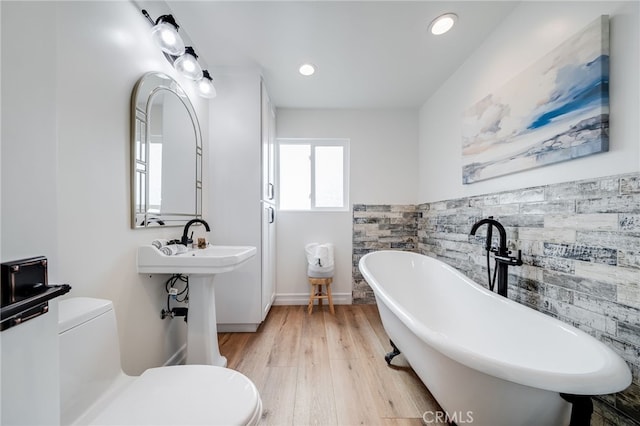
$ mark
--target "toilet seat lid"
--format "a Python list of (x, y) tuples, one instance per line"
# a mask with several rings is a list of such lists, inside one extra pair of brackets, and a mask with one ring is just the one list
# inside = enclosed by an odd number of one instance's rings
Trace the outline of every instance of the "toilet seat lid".
[(237, 371), (221, 367), (202, 365), (183, 365), (148, 369), (110, 403), (105, 408), (91, 423), (97, 425), (244, 425), (257, 423), (261, 412), (261, 401), (256, 387), (248, 378)]

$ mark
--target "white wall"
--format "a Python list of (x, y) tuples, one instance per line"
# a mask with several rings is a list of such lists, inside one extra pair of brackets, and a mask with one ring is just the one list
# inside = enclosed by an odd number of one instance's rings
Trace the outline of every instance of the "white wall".
[[(416, 110), (323, 110), (277, 109), (277, 138), (350, 138), (350, 204), (410, 204), (416, 202), (418, 174), (418, 163), (416, 158), (418, 135), (418, 115)], [(346, 212), (279, 212), (277, 227), (277, 303), (303, 303), (309, 294), (304, 247), (308, 242), (332, 242), (335, 246), (336, 269), (332, 291), (337, 298), (337, 302), (350, 303), (351, 298), (352, 254), (352, 211)]]
[[(639, 2), (522, 2), (494, 31), (474, 53), (439, 89), (420, 109), (420, 169), (419, 202), (428, 202), (540, 185), (640, 171), (640, 135), (638, 118), (640, 114), (639, 59)], [(610, 15), (611, 46), (610, 57), (610, 152), (500, 177), (468, 185), (462, 185), (461, 172), (461, 127), (462, 111), (516, 76), (525, 69), (602, 14)]]
[[(151, 366), (161, 365), (185, 343), (184, 321), (160, 321), (159, 313), (166, 301), (163, 283), (167, 276), (150, 277), (137, 274), (135, 265), (136, 247), (158, 238), (180, 236), (180, 228), (137, 230), (130, 229), (130, 100), (134, 84), (147, 71), (160, 71), (176, 77), (171, 67), (150, 40), (148, 23), (132, 2), (1, 2), (2, 9), (2, 261), (43, 254), (49, 258), (49, 282), (68, 283), (74, 288), (68, 296), (87, 296), (113, 299), (118, 317), (123, 365), (127, 373), (136, 374)], [(192, 83), (177, 78), (193, 102), (199, 117), (206, 149), (208, 121), (208, 102), (194, 95)]]
[[(55, 27), (48, 23), (49, 17), (55, 15), (56, 5), (48, 3), (28, 3), (15, 8), (15, 3), (2, 2), (2, 82), (2, 216), (2, 260), (46, 254), (53, 265), (58, 263), (57, 246), (57, 148), (55, 105), (56, 99), (56, 81), (55, 72), (56, 52), (55, 39), (48, 37), (42, 38), (42, 28), (50, 28), (55, 34)], [(36, 242), (40, 253), (33, 253), (33, 246)], [(22, 226), (18, 226), (12, 218), (20, 218)], [(9, 43), (9, 39), (19, 39), (20, 43)]]

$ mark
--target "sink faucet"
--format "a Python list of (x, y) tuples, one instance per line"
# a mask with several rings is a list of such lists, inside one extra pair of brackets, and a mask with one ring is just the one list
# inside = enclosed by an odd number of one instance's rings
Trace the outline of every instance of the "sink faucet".
[[(518, 266), (522, 265), (521, 254), (521, 250), (518, 250), (518, 257), (510, 257), (511, 252), (507, 248), (507, 241), (506, 232), (503, 226), (490, 215), (487, 219), (482, 219), (474, 224), (469, 235), (474, 235), (480, 226), (487, 224), (488, 228), (485, 243), (485, 249), (487, 253), (487, 266), (490, 290), (492, 290), (497, 276), (498, 286), (498, 293), (507, 298), (508, 278), (508, 265)], [(489, 265), (489, 252), (493, 252), (496, 265), (496, 270), (492, 281)], [(492, 237), (492, 230), (495, 226), (499, 234), (499, 244), (497, 249), (491, 247)]]
[(201, 219), (196, 218), (191, 220), (186, 223), (183, 232), (183, 234), (180, 241), (183, 245), (187, 246), (189, 242), (190, 238), (188, 235), (189, 227), (195, 223), (199, 223), (203, 224), (207, 232), (210, 232), (210, 228), (207, 222)]

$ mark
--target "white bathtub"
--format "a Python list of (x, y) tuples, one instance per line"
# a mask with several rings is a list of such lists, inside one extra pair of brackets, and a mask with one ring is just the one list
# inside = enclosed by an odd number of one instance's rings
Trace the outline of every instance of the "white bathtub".
[[(387, 333), (449, 417), (459, 425), (470, 423), (477, 426), (568, 425), (571, 407), (559, 394), (598, 395), (621, 391), (631, 384), (631, 374), (625, 362), (609, 348), (589, 335), (571, 326), (487, 290), (443, 262), (415, 253), (396, 251), (378, 251), (366, 255), (360, 260), (359, 268), (368, 283), (374, 291), (382, 322)], [(424, 421), (432, 422), (438, 419), (428, 412)]]

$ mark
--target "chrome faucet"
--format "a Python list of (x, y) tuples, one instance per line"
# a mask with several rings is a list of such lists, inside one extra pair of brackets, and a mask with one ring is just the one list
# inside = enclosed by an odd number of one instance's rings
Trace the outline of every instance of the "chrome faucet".
[(210, 232), (210, 228), (207, 222), (201, 219), (196, 218), (191, 220), (186, 223), (183, 232), (183, 234), (181, 238), (180, 243), (186, 246), (192, 241), (190, 236), (189, 238), (188, 234), (189, 228), (195, 223), (199, 223), (203, 224), (207, 232)]
[[(503, 226), (490, 215), (487, 219), (482, 219), (474, 224), (469, 235), (474, 235), (480, 226), (487, 224), (488, 228), (485, 243), (485, 249), (487, 256), (487, 265), (489, 290), (493, 290), (497, 274), (498, 288), (498, 294), (507, 297), (508, 279), (508, 265), (518, 266), (522, 265), (521, 254), (521, 250), (518, 250), (518, 258), (510, 256), (511, 252), (507, 248), (507, 241), (506, 232)], [(492, 229), (495, 226), (499, 234), (499, 244), (497, 248), (492, 247)], [(489, 253), (494, 252), (494, 258), (495, 262), (493, 280), (491, 274), (489, 262)]]

